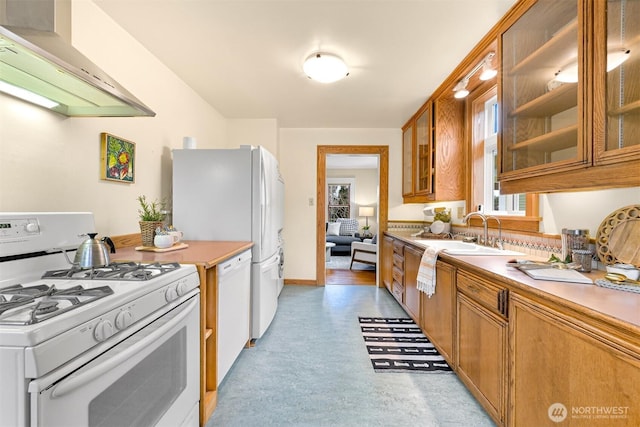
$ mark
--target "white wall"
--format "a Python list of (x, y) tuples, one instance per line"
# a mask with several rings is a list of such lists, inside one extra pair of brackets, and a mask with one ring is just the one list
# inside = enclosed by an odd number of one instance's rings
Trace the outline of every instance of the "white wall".
[[(401, 192), (402, 162), (401, 129), (314, 129), (280, 128), (280, 168), (285, 180), (286, 191), (285, 202), (285, 225), (284, 234), (287, 262), (285, 266), (285, 278), (292, 279), (315, 280), (316, 240), (315, 234), (316, 220), (316, 161), (318, 145), (389, 145), (389, 219), (407, 219), (422, 218), (422, 204), (403, 205)], [(309, 206), (309, 198), (314, 200), (313, 206)]]
[(227, 126), (228, 131), (227, 140), (228, 148), (235, 148), (244, 145), (262, 146), (271, 152), (274, 156), (278, 157), (278, 125), (276, 119), (227, 119)]
[(541, 231), (550, 234), (561, 234), (562, 228), (577, 229), (589, 229), (591, 237), (595, 237), (600, 224), (608, 215), (616, 210), (627, 206), (640, 204), (640, 187), (580, 192), (546, 194), (540, 196), (540, 213), (543, 219), (541, 226)]
[[(154, 118), (68, 118), (0, 94), (0, 211), (89, 211), (95, 213), (96, 229), (101, 235), (119, 235), (139, 232), (136, 196), (144, 194), (150, 198), (171, 197), (171, 148), (181, 148), (183, 135), (196, 137), (199, 148), (213, 148), (226, 145), (227, 131), (226, 120), (159, 61), (117, 25), (92, 2), (73, 1), (72, 38), (74, 46), (156, 112)], [(100, 132), (107, 132), (136, 143), (135, 183), (127, 184), (99, 180)]]

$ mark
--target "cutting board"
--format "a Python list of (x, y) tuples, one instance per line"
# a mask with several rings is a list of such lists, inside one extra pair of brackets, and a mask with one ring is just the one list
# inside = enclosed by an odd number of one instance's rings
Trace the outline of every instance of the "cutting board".
[(177, 243), (170, 247), (166, 248), (161, 248), (145, 246), (141, 246), (135, 247), (136, 252), (137, 251), (161, 252), (168, 252), (187, 248), (190, 246), (189, 245), (185, 243)]
[(601, 261), (606, 264), (625, 263), (640, 267), (640, 205), (632, 205), (627, 207), (619, 209), (611, 213), (600, 225), (596, 238), (596, 246), (598, 255)]
[(640, 220), (633, 221), (628, 221), (620, 224), (614, 229), (612, 231), (609, 237), (609, 249), (611, 253), (615, 254), (616, 259), (621, 262), (636, 265), (640, 265)]

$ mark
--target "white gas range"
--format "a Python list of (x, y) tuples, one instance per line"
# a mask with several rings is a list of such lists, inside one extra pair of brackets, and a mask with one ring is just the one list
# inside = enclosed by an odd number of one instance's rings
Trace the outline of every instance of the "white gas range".
[(0, 213), (0, 378), (0, 426), (42, 425), (198, 425), (199, 371), (199, 279), (194, 265), (114, 263), (100, 268), (82, 269), (68, 264), (61, 250), (75, 250), (94, 228), (93, 215), (86, 213)]

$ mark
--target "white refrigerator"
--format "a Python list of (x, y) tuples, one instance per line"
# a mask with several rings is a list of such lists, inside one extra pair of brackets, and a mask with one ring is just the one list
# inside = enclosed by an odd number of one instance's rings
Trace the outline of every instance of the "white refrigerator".
[(173, 149), (173, 225), (184, 233), (184, 240), (247, 241), (253, 241), (251, 276), (251, 338), (256, 339), (261, 337), (271, 323), (277, 309), (277, 299), (283, 284), (283, 268), (282, 233), (284, 213), (284, 182), (280, 175), (277, 161), (271, 153), (262, 147), (242, 146), (237, 149)]

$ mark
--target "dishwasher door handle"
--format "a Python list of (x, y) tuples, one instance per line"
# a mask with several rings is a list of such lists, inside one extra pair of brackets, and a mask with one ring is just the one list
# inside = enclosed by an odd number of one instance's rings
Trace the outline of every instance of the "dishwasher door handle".
[(235, 271), (243, 267), (251, 262), (251, 256), (247, 254), (248, 250), (247, 252), (240, 254), (238, 257), (224, 262), (218, 266), (218, 276), (224, 276), (230, 274)]

